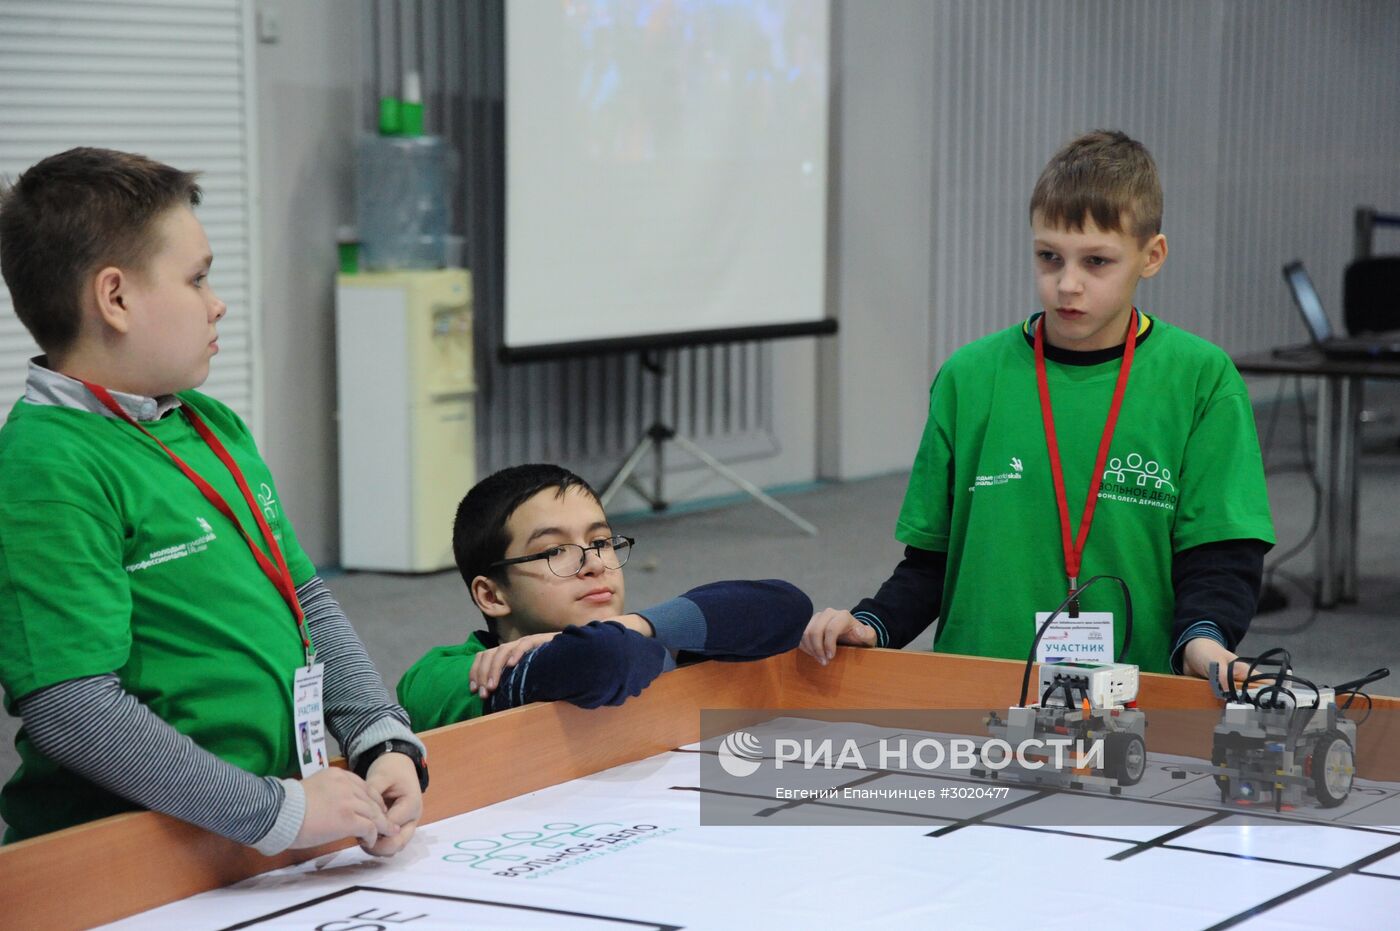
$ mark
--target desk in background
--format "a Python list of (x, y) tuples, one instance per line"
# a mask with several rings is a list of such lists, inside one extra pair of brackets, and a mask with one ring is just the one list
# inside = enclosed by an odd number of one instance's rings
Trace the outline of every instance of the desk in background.
[(1325, 608), (1357, 600), (1357, 548), (1359, 468), (1358, 447), (1359, 421), (1364, 379), (1400, 380), (1400, 360), (1331, 360), (1309, 345), (1246, 355), (1233, 360), (1241, 374), (1306, 376), (1319, 379), (1318, 413), (1316, 437), (1316, 465), (1321, 497), (1319, 523), (1315, 545), (1316, 606)]

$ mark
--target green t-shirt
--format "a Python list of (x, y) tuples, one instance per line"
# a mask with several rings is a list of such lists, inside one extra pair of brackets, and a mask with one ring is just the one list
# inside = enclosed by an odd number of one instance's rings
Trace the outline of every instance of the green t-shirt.
[(414, 730), (418, 732), (481, 716), (485, 713), (483, 699), (465, 687), (476, 655), (490, 648), (480, 637), (479, 633), (473, 633), (463, 644), (434, 647), (412, 665), (400, 680), (396, 689), (399, 703), (408, 713)]
[[(162, 719), (212, 753), (255, 774), (284, 776), (296, 772), (289, 682), (303, 655), (292, 612), (256, 563), (241, 535), (151, 440), (123, 421), (77, 409), (19, 402), (0, 431), (0, 678), (7, 710), (31, 691), (74, 678), (116, 673), (125, 688)], [(135, 807), (44, 757), (21, 728), (16, 743), (22, 765), (0, 793), (0, 812), (11, 827), (6, 840), (36, 835)], [(236, 460), (277, 538), (297, 586), (315, 575), (279, 502), (273, 481), (245, 424), (228, 407), (192, 390), (178, 397), (201, 415)], [(179, 411), (143, 424), (223, 496), (256, 542), (263, 544), (254, 517), (230, 474)]]
[[(1054, 610), (1067, 591), (1060, 526), (1036, 384), (1034, 353), (1021, 324), (970, 344), (950, 357), (931, 387), (930, 411), (896, 529), (896, 539), (911, 546), (949, 554), (935, 649), (948, 652), (1024, 659), (1034, 638), (1034, 613)], [(1135, 611), (1132, 644), (1126, 660), (1148, 671), (1168, 672), (1174, 604), (1171, 572), (1172, 554), (1206, 543), (1231, 539), (1273, 540), (1262, 462), (1250, 401), (1242, 380), (1223, 350), (1155, 319), (1137, 347), (1079, 575), (1081, 583), (1098, 574), (1122, 576), (1129, 586)], [(1121, 359), (1083, 366), (1046, 362), (1072, 529), (1077, 532)], [(1081, 600), (1082, 611), (1113, 611), (1118, 644), (1123, 637), (1123, 605), (1117, 585), (1100, 581)]]

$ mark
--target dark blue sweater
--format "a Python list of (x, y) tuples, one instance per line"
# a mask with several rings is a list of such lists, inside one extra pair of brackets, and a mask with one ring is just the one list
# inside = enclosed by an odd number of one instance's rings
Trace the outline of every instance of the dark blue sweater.
[[(813, 609), (809, 598), (792, 584), (779, 580), (723, 581), (700, 586), (661, 604), (635, 612), (650, 621), (656, 635), (650, 638), (610, 621), (566, 627), (556, 638), (524, 655), (504, 676), (486, 703), (487, 713), (533, 702), (563, 700), (587, 708), (618, 704), (638, 694), (661, 673), (676, 667), (675, 654), (730, 661), (754, 660), (790, 650), (798, 644)], [(493, 647), (492, 634), (478, 633), (479, 640)]]

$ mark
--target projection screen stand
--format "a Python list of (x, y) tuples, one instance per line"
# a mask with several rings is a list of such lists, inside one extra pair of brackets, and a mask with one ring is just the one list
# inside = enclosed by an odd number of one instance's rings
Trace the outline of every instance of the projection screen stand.
[[(808, 535), (818, 535), (817, 527), (801, 517), (670, 426), (662, 422), (663, 381), (668, 373), (653, 353), (645, 353), (642, 360), (643, 368), (652, 374), (653, 413), (656, 419), (629, 453), (602, 493), (600, 502), (605, 510), (614, 496), (626, 485), (648, 502), (653, 511), (665, 511), (669, 505), (664, 496), (664, 448), (666, 443), (672, 443), (698, 460), (715, 475), (728, 481), (757, 501), (780, 515)], [(648, 491), (634, 473), (650, 452), (653, 459), (652, 487)]]

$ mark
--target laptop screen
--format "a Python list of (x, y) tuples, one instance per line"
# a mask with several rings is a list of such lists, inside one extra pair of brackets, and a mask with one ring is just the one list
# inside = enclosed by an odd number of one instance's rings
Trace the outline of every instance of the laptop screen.
[(1331, 339), (1333, 335), (1331, 326), (1316, 290), (1301, 261), (1293, 261), (1284, 266), (1283, 274), (1304, 321), (1306, 327), (1315, 344), (1320, 344)]

